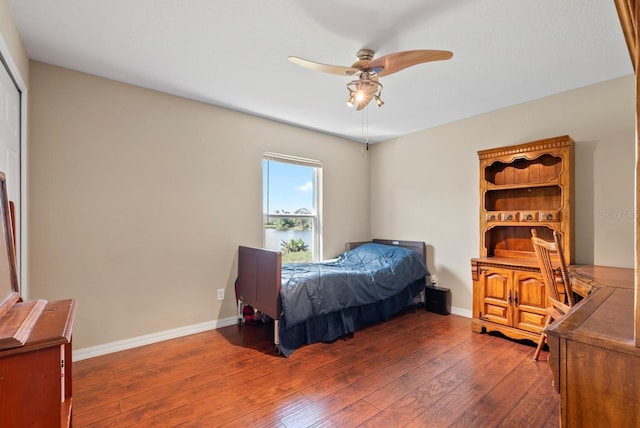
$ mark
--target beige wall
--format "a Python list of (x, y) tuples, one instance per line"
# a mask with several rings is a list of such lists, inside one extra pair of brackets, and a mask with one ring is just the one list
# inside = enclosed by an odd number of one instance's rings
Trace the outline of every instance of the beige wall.
[(452, 289), (453, 306), (470, 311), (472, 303), (472, 285), (469, 259), (479, 256), (479, 179), (477, 150), (521, 143), (554, 136), (569, 134), (576, 142), (575, 188), (576, 192), (576, 263), (608, 265), (633, 268), (634, 264), (634, 237), (635, 95), (633, 76), (627, 76), (431, 129), (372, 146), (371, 151), (371, 231), (373, 236), (423, 240), (429, 245), (429, 268), (438, 275), (440, 286)]
[[(317, 159), (323, 162), (324, 208), (324, 256), (335, 256), (343, 250), (345, 241), (369, 239), (369, 212), (368, 159), (357, 143), (192, 101), (32, 61), (31, 72), (29, 171), (30, 284), (31, 298), (60, 299), (73, 297), (79, 301), (74, 334), (74, 347), (78, 349), (228, 317), (235, 316), (234, 286), (238, 245), (262, 246), (262, 154), (267, 151)], [(226, 298), (222, 304), (215, 299), (218, 288), (226, 289)]]

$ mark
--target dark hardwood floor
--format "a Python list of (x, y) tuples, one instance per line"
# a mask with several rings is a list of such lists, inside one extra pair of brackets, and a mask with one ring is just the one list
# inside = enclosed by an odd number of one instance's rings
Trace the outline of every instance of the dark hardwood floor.
[(73, 423), (74, 427), (97, 426), (135, 427), (148, 426), (212, 427), (217, 426), (297, 427), (558, 427), (559, 397), (552, 385), (552, 376), (544, 350), (538, 363), (532, 360), (534, 346), (491, 335), (471, 333), (469, 319), (453, 315), (444, 316), (420, 310), (406, 311), (389, 321), (358, 331), (355, 336), (328, 344), (315, 344), (299, 349), (289, 358), (275, 356), (270, 325), (229, 327), (76, 362), (73, 367)]

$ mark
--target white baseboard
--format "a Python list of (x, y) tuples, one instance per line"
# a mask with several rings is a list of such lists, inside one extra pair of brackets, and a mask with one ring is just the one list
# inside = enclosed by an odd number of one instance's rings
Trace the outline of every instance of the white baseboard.
[(472, 311), (470, 310), (457, 307), (453, 307), (452, 306), (451, 311), (452, 314), (462, 316), (468, 318), (472, 318)]
[[(236, 316), (178, 328), (122, 340), (108, 343), (91, 347), (74, 350), (72, 360), (77, 361), (99, 356), (154, 343), (198, 333), (236, 324), (238, 320)], [(456, 307), (452, 307), (450, 313), (468, 318), (472, 318), (472, 311), (465, 309)]]
[(78, 361), (145, 345), (202, 332), (236, 324), (238, 320), (236, 316), (173, 329), (136, 337), (108, 343), (91, 347), (73, 350), (72, 361)]

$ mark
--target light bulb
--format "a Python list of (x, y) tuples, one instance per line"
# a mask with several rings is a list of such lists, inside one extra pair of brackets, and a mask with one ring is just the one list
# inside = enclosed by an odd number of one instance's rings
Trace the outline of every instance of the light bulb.
[(347, 102), (347, 106), (349, 107), (353, 107), (355, 103), (355, 98), (353, 92), (350, 92), (349, 98), (348, 98)]

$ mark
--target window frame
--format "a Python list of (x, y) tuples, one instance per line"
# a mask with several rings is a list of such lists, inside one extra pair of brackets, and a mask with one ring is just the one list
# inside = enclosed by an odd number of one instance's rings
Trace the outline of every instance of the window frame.
[[(311, 250), (313, 263), (322, 260), (322, 163), (317, 160), (310, 159), (270, 152), (265, 152), (262, 158), (263, 177), (262, 190), (262, 196), (263, 200), (262, 207), (262, 238), (263, 246), (266, 247), (266, 238), (265, 227), (267, 218), (288, 218), (307, 219), (311, 220), (312, 226), (312, 239)], [(269, 214), (269, 200), (265, 201), (265, 189), (268, 184), (264, 182), (265, 173), (264, 169), (265, 161), (271, 161), (313, 168), (312, 169), (313, 201), (315, 214)]]

